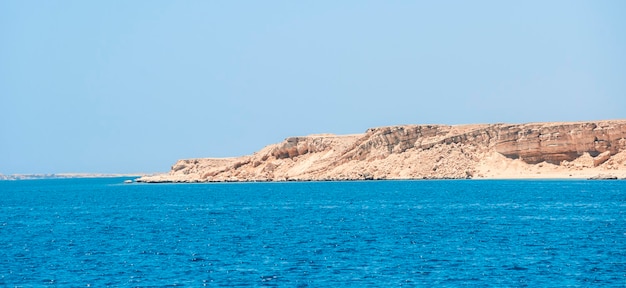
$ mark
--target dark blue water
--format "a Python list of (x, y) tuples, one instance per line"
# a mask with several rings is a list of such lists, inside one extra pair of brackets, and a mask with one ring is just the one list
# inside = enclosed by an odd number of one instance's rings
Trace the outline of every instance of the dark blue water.
[(419, 181), (193, 184), (120, 184), (124, 179), (97, 179), (0, 181), (0, 286), (256, 286), (322, 287), (367, 286), (584, 286), (623, 287), (626, 283), (626, 181)]

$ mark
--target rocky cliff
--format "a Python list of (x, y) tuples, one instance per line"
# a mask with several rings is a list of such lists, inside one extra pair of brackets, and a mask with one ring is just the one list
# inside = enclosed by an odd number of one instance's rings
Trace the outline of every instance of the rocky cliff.
[(556, 123), (449, 125), (412, 125), (372, 128), (361, 134), (337, 136), (329, 134), (287, 138), (281, 143), (270, 145), (251, 155), (235, 158), (208, 158), (181, 160), (176, 163), (168, 174), (139, 178), (139, 182), (201, 182), (224, 181), (292, 181), (323, 180), (398, 179), (485, 178), (563, 178), (569, 177), (586, 178), (600, 174), (626, 178), (626, 120)]

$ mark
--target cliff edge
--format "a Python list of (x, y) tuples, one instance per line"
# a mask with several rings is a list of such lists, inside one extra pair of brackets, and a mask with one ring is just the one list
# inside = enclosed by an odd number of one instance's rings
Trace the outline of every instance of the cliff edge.
[(372, 128), (362, 134), (346, 135), (325, 134), (286, 138), (283, 142), (267, 146), (252, 155), (233, 158), (206, 158), (179, 160), (172, 167), (170, 173), (139, 178), (138, 182), (211, 182), (234, 181), (295, 181), (328, 180), (497, 178), (591, 178), (603, 175), (612, 178), (626, 178), (626, 119), (589, 122), (562, 122), (515, 124), (438, 125), (408, 125)]

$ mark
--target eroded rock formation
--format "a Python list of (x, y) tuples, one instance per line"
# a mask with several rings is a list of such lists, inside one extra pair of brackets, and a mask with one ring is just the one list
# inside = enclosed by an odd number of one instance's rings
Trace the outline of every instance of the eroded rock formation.
[(625, 148), (625, 133), (623, 123), (621, 125), (616, 122), (599, 122), (593, 123), (539, 124), (533, 124), (501, 126), (498, 134), (499, 138), (496, 144), (496, 151), (510, 158), (519, 158), (528, 163), (533, 164), (544, 162), (559, 164), (563, 161), (572, 161), (586, 153), (594, 157), (606, 152), (602, 159), (608, 160), (609, 155), (614, 155)]
[(235, 158), (208, 158), (181, 160), (176, 163), (168, 174), (139, 178), (144, 182), (183, 182), (325, 180), (465, 178), (531, 178), (569, 175), (573, 177), (588, 177), (589, 173), (611, 172), (620, 175), (626, 175), (626, 120), (590, 122), (507, 124), (450, 125), (412, 125), (372, 128), (361, 134), (336, 136), (329, 134), (287, 138), (281, 143), (270, 145), (251, 155)]

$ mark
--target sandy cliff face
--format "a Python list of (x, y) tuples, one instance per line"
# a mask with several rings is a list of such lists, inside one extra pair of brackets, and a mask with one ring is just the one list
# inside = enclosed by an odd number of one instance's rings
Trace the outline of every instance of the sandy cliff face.
[(594, 157), (606, 152), (612, 156), (625, 149), (625, 128), (622, 122), (608, 122), (588, 123), (545, 124), (508, 125), (501, 127), (499, 133), (499, 140), (496, 144), (496, 151), (512, 159), (521, 159), (527, 163), (536, 164), (544, 161), (550, 163), (559, 165), (562, 161), (572, 161), (586, 153)]
[(176, 163), (168, 174), (140, 178), (144, 182), (181, 182), (326, 180), (391, 179), (478, 178), (586, 178), (601, 174), (626, 177), (626, 120), (611, 121), (555, 123), (458, 125), (408, 125), (367, 129), (366, 133), (351, 135), (316, 135), (286, 138), (282, 143), (270, 145), (252, 155), (235, 158), (210, 158), (181, 160)]

